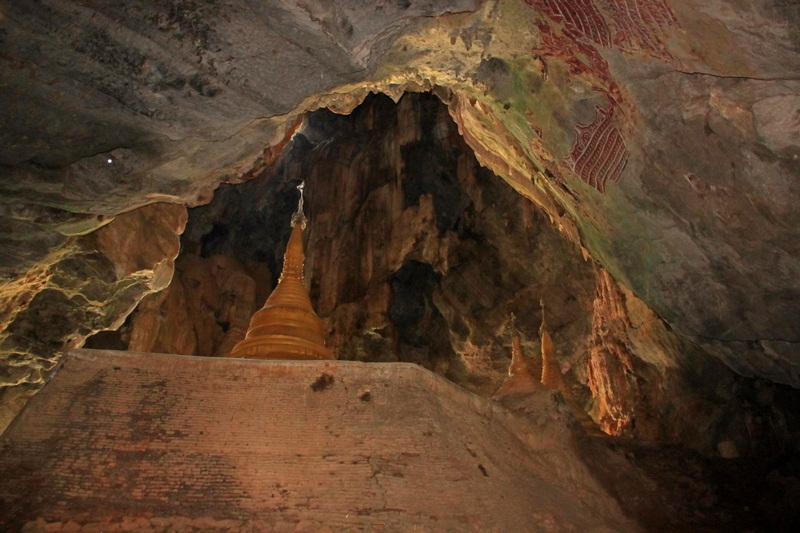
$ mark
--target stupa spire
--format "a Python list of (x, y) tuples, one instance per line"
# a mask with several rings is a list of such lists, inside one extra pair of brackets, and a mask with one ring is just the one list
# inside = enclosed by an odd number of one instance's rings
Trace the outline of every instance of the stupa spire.
[(512, 358), (508, 373), (509, 376), (494, 395), (498, 397), (533, 393), (542, 390), (542, 386), (533, 375), (522, 350), (520, 335), (516, 327), (516, 317), (512, 312), (510, 320), (510, 327), (512, 335)]
[(298, 191), (300, 192), (300, 196), (297, 209), (293, 215), (291, 221), (291, 225), (293, 228), (298, 225), (301, 225), (303, 230), (305, 229), (307, 224), (307, 220), (304, 213), (304, 196), (305, 182), (303, 181), (297, 187)]
[(579, 405), (571, 389), (564, 378), (557, 359), (554, 346), (545, 318), (545, 307), (544, 300), (540, 300), (540, 305), (542, 309), (542, 322), (540, 328), (540, 334), (542, 354), (542, 370), (541, 383), (550, 389), (560, 391), (568, 406), (587, 434), (594, 436), (601, 436), (605, 435), (591, 418)]
[(307, 223), (303, 210), (304, 196), (304, 182), (297, 187), (300, 192), (298, 207), (291, 220), (292, 232), (284, 257), (283, 269), (277, 285), (267, 300), (263, 308), (253, 315), (245, 338), (233, 348), (228, 357), (264, 359), (301, 360), (333, 359), (332, 351), (325, 347), (322, 323), (314, 311), (308, 294), (303, 283), (304, 253), (302, 233)]
[(510, 377), (523, 374), (530, 374), (529, 369), (522, 352), (521, 342), (518, 330), (516, 328), (516, 317), (512, 312), (511, 314), (512, 348), (512, 360), (508, 372)]

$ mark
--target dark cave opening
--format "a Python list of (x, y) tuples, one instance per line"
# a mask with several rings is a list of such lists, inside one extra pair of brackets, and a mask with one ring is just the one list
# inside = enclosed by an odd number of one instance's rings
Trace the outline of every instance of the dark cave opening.
[(441, 275), (436, 273), (429, 264), (413, 260), (406, 263), (394, 273), (391, 283), (392, 287), (393, 299), (388, 310), (388, 315), (396, 329), (400, 352), (403, 356), (402, 361), (420, 363), (433, 369), (448, 368), (458, 360), (453, 350), (449, 336), (444, 333), (449, 331), (449, 326), (434, 302), (434, 291), (440, 287)]

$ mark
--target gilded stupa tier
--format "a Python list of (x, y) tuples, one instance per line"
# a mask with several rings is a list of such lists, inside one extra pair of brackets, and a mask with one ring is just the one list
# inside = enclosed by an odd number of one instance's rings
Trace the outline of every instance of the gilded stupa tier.
[(530, 367), (523, 353), (520, 336), (516, 328), (516, 319), (512, 313), (511, 318), (512, 346), (512, 359), (508, 373), (508, 377), (495, 394), (498, 397), (523, 394), (528, 394), (538, 392), (544, 389), (538, 378), (534, 377)]
[(276, 360), (310, 360), (333, 359), (332, 351), (325, 347), (322, 322), (314, 311), (303, 282), (304, 254), (302, 233), (306, 223), (302, 208), (303, 204), (303, 184), (297, 188), (301, 191), (300, 204), (292, 219), (293, 230), (285, 252), (283, 269), (277, 286), (267, 300), (263, 308), (253, 315), (245, 338), (236, 345), (227, 357)]

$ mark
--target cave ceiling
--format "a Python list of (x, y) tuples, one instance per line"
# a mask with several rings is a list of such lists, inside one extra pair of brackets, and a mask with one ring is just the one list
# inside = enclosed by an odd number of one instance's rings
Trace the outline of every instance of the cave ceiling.
[(3, 409), (15, 411), (63, 351), (95, 331), (118, 326), (143, 296), (169, 283), (188, 207), (209, 203), (220, 184), (245, 182), (271, 164), (300, 125), (303, 113), (325, 107), (339, 113), (350, 113), (371, 91), (399, 99), (405, 91), (434, 91), (443, 101), (478, 160), (538, 206), (561, 232), (682, 335), (739, 373), (800, 387), (800, 296), (800, 212), (797, 208), (800, 146), (800, 7), (779, 1), (612, 0), (417, 0), (259, 1), (255, 0), (59, 1), (0, 1), (0, 247)]

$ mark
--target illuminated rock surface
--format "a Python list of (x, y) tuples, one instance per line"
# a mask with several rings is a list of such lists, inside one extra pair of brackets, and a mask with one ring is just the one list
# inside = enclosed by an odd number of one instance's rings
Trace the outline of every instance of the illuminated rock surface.
[(521, 346), (541, 378), (540, 298), (547, 302), (549, 326), (559, 365), (579, 405), (612, 435), (681, 443), (716, 456), (719, 442), (733, 440), (746, 456), (794, 446), (800, 428), (793, 413), (798, 401), (788, 388), (738, 377), (718, 360), (676, 334), (637, 297), (619, 286), (606, 271), (597, 269), (533, 205), (476, 162), (437, 96), (408, 94), (395, 106), (387, 97), (373, 96), (345, 117), (321, 111), (308, 116), (302, 130), (272, 169), (244, 184), (219, 188), (212, 203), (192, 210), (183, 241), (186, 249), (201, 249), (203, 255), (234, 254), (240, 262), (263, 261), (275, 272), (280, 271), (284, 244), (289, 238), (288, 220), (296, 205), (296, 184), (307, 179), (309, 217), (306, 274), (312, 304), (325, 323), (326, 343), (340, 359), (381, 362), (415, 362), (485, 397), (493, 396), (506, 377), (512, 345), (508, 315), (516, 314)]
[(4, 306), (1, 316), (4, 329), (0, 335), (0, 353), (4, 361), (0, 371), (4, 386), (0, 391), (0, 426), (5, 427), (26, 401), (41, 385), (47, 372), (56, 364), (64, 348), (81, 344), (86, 336), (98, 330), (116, 329), (145, 295), (164, 289), (171, 282), (173, 262), (179, 251), (179, 236), (186, 222), (186, 209), (180, 206), (167, 204), (152, 204), (118, 216), (105, 226), (88, 235), (70, 238), (65, 247), (50, 255), (51, 265), (36, 268), (1, 293)]

